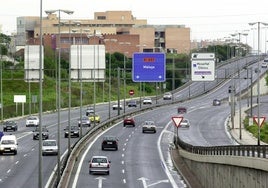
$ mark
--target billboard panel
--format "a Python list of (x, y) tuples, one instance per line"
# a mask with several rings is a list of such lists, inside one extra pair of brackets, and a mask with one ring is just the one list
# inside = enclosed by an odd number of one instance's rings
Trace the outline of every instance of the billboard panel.
[[(40, 60), (40, 56), (39, 52), (40, 46), (38, 45), (27, 45), (25, 46), (24, 55), (24, 80), (27, 82), (39, 82)], [(44, 61), (44, 49), (42, 45), (42, 55), (41, 59), (42, 73), (42, 81), (44, 77), (43, 73)]]
[(103, 45), (71, 45), (70, 51), (71, 67), (71, 80), (74, 81), (92, 82), (94, 81), (98, 82), (102, 82), (105, 81), (105, 71), (106, 67), (105, 58), (105, 46)]

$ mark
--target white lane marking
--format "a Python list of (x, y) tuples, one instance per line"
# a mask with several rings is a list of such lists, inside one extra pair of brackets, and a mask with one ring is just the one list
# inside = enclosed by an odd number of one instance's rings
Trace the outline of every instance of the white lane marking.
[(76, 188), (78, 180), (78, 178), (80, 174), (83, 162), (84, 162), (85, 158), (92, 146), (96, 141), (96, 140), (109, 130), (115, 126), (111, 126), (111, 127), (105, 130), (95, 137), (95, 139), (91, 142), (90, 143), (87, 148), (85, 152), (84, 152), (78, 165), (77, 172), (76, 171), (74, 179), (73, 181), (72, 188)]
[(126, 179), (123, 179), (123, 183), (126, 184)]
[(122, 156), (121, 154), (122, 158), (126, 155), (122, 154)]
[(123, 161), (121, 161), (121, 163), (123, 166), (125, 162)]
[(102, 188), (102, 181), (106, 179), (106, 178), (100, 176), (100, 177), (94, 179), (97, 179), (98, 181), (98, 188)]
[(170, 126), (171, 121), (169, 122), (168, 122), (163, 131), (162, 130), (158, 139), (157, 144), (159, 154), (162, 165), (163, 163), (164, 169), (164, 170), (169, 180), (172, 185), (173, 188), (178, 188), (178, 187), (175, 181), (167, 167), (167, 166), (164, 160), (163, 153), (161, 149), (161, 140), (165, 131), (166, 131), (167, 127)]
[(9, 173), (11, 172), (11, 169), (10, 169), (6, 172)]
[(18, 164), (20, 162), (18, 161), (17, 160), (15, 164)]
[(125, 172), (125, 170), (123, 168), (122, 171), (123, 175)]

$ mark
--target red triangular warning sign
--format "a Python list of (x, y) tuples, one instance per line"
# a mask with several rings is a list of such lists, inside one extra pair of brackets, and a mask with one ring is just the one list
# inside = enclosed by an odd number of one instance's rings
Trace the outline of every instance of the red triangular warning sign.
[[(256, 124), (261, 127), (262, 127), (262, 126), (265, 121), (266, 117), (259, 117), (259, 118), (256, 116), (254, 116), (253, 119)], [(260, 120), (260, 123), (258, 123), (258, 120)]]
[(176, 127), (179, 127), (181, 122), (182, 122), (183, 118), (182, 116), (178, 116), (176, 117), (172, 117), (172, 119)]

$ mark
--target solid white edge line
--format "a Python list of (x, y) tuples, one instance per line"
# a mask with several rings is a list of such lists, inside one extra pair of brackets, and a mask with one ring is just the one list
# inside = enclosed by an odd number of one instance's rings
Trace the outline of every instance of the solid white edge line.
[(161, 162), (164, 166), (164, 170), (173, 188), (178, 188), (178, 187), (175, 181), (170, 172), (171, 171), (169, 171), (164, 159), (162, 150), (161, 149), (160, 143), (164, 132), (165, 132), (168, 126), (170, 126), (171, 121), (169, 122), (168, 122), (164, 129), (165, 130), (162, 130), (159, 137), (157, 142), (158, 150)]

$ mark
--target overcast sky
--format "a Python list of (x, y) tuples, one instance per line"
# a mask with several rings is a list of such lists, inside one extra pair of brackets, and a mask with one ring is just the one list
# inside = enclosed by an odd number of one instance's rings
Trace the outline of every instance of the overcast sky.
[[(253, 27), (247, 24), (251, 22), (264, 22), (268, 23), (268, 15), (267, 0), (257, 0), (253, 1), (245, 0), (226, 0), (222, 1), (208, 0), (187, 0), (183, 1), (175, 0), (153, 1), (147, 0), (93, 0), (89, 1), (83, 0), (43, 0), (43, 16), (46, 16), (44, 12), (46, 10), (57, 9), (64, 9), (73, 10), (75, 14), (68, 16), (61, 14), (62, 18), (81, 19), (93, 19), (94, 15), (94, 12), (113, 10), (128, 10), (132, 11), (133, 16), (139, 19), (147, 19), (148, 24), (163, 25), (171, 24), (180, 25), (184, 25), (191, 28), (191, 40), (212, 39), (222, 39), (226, 37), (230, 37), (230, 34), (248, 32), (248, 37), (241, 37), (241, 41), (249, 43), (249, 45), (257, 47), (257, 31), (252, 28), (257, 28), (257, 24)], [(23, 16), (40, 16), (40, 0), (7, 0), (1, 3), (0, 10), (0, 25), (2, 25), (2, 31), (7, 34), (16, 31), (16, 17)], [(268, 29), (264, 28), (262, 33), (262, 39), (264, 44), (266, 36), (264, 31)]]

